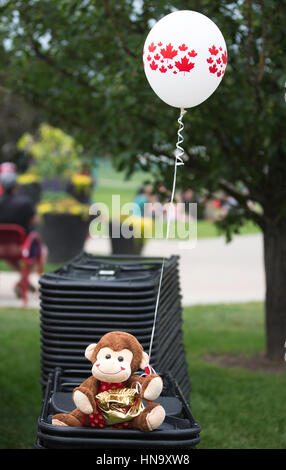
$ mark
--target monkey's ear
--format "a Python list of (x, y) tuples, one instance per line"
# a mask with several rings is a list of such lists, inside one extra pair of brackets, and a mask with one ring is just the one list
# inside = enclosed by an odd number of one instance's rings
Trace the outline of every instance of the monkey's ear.
[(149, 365), (149, 357), (147, 353), (143, 351), (142, 354), (142, 356), (140, 364), (140, 368), (143, 369)]
[(95, 348), (97, 344), (95, 343), (91, 344), (85, 349), (85, 357), (89, 360), (91, 361), (92, 355)]

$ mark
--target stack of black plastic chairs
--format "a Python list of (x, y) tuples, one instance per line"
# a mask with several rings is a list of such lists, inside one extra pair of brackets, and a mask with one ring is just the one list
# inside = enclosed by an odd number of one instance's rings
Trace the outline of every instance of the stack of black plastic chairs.
[[(122, 439), (126, 441), (124, 446), (139, 439), (142, 447), (153, 447), (154, 436), (157, 436), (157, 446), (167, 447), (171, 445), (169, 431), (178, 442), (183, 442), (182, 447), (192, 447), (199, 441), (199, 426), (193, 419), (187, 404), (190, 394), (190, 386), (182, 335), (182, 311), (178, 267), (178, 257), (173, 256), (165, 260), (162, 285), (151, 355), (151, 364), (156, 372), (165, 374), (164, 391), (165, 397), (173, 395), (173, 405), (175, 399), (181, 403), (175, 414), (169, 399), (167, 410), (167, 416), (162, 429), (150, 433), (149, 437), (139, 431), (121, 430), (67, 429), (60, 429), (50, 423), (51, 414), (72, 410), (74, 405), (71, 401), (71, 390), (91, 374), (91, 364), (84, 356), (85, 348), (91, 343), (95, 343), (108, 331), (125, 331), (134, 335), (148, 353), (154, 322), (154, 315), (163, 258), (145, 258), (133, 256), (95, 256), (84, 253), (55, 272), (46, 274), (40, 279), (41, 305), (41, 381), (45, 397), (43, 411), (40, 419), (36, 447), (69, 447), (71, 441), (78, 447), (99, 447), (106, 444), (98, 434), (104, 432), (105, 439), (109, 439), (107, 432), (117, 435), (122, 446)], [(81, 436), (85, 432), (97, 433), (96, 440), (87, 436), (88, 442), (84, 443)], [(118, 441), (109, 444), (113, 447), (117, 447)], [(174, 426), (180, 432), (172, 433)], [(183, 438), (178, 437), (182, 431)], [(162, 433), (159, 439), (157, 433)], [(173, 446), (177, 447), (176, 443), (172, 442)]]

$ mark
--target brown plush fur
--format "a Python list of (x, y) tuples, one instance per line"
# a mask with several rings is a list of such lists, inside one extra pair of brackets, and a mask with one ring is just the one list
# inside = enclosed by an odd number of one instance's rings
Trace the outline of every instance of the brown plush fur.
[[(128, 429), (136, 429), (140, 430), (144, 432), (149, 432), (150, 430), (148, 426), (146, 418), (150, 411), (154, 409), (155, 407), (160, 406), (158, 403), (148, 403), (148, 404), (139, 416), (135, 417), (133, 420), (128, 423)], [(62, 422), (71, 427), (81, 427), (82, 423), (86, 416), (80, 410), (76, 409), (71, 412), (72, 413), (66, 414), (58, 414), (53, 416), (53, 419), (57, 419)]]
[(114, 331), (104, 335), (97, 344), (94, 350), (92, 355), (91, 362), (94, 363), (98, 354), (99, 350), (105, 347), (111, 347), (115, 351), (119, 351), (125, 349), (125, 348), (131, 350), (133, 354), (133, 358), (131, 364), (131, 369), (132, 373), (138, 370), (141, 361), (143, 349), (142, 345), (138, 341), (133, 335), (124, 332)]
[[(120, 351), (124, 349), (132, 350), (133, 356), (131, 363), (131, 375), (127, 381), (126, 386), (129, 387), (135, 387), (136, 382), (141, 383), (141, 397), (144, 398), (144, 393), (151, 380), (159, 376), (156, 374), (152, 374), (142, 377), (133, 374), (138, 369), (142, 359), (143, 348), (135, 337), (125, 332), (111, 332), (103, 336), (97, 344), (91, 356), (91, 362), (94, 364), (101, 348), (108, 347), (116, 351)], [(96, 405), (95, 396), (99, 390), (100, 382), (93, 376), (91, 376), (82, 383), (79, 387), (75, 388), (73, 393), (80, 391), (88, 398), (95, 414), (96, 411)], [(69, 426), (81, 426), (85, 416), (78, 408), (67, 414), (58, 414), (53, 416), (53, 419), (56, 419)], [(149, 402), (142, 413), (137, 417), (132, 420), (129, 424), (129, 428), (136, 429), (143, 431), (149, 431), (146, 419), (147, 415), (154, 407), (159, 406), (157, 403), (151, 403)]]
[(146, 419), (148, 414), (156, 407), (160, 405), (157, 403), (148, 403), (148, 404), (139, 416), (135, 417), (129, 424), (129, 428), (132, 429), (138, 429), (144, 432), (149, 432), (150, 430), (148, 426), (147, 421)]

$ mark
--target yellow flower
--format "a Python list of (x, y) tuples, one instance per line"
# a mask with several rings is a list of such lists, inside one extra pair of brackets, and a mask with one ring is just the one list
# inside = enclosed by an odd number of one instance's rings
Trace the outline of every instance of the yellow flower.
[(144, 236), (151, 236), (154, 225), (152, 218), (148, 217), (143, 217), (131, 215), (130, 216), (124, 215), (120, 217), (120, 219), (122, 223), (126, 223), (133, 226), (133, 230), (136, 237), (144, 238)]
[(37, 204), (37, 212), (41, 215), (48, 213), (48, 212), (52, 212), (52, 207), (51, 203), (44, 202)]
[(31, 173), (25, 173), (23, 174), (18, 176), (17, 179), (18, 183), (22, 185), (29, 184), (36, 182), (41, 182), (42, 180), (43, 179), (39, 176)]
[(74, 206), (70, 208), (70, 213), (75, 214), (73, 215), (78, 215), (82, 213), (82, 208), (79, 206)]
[(89, 206), (82, 204), (78, 203), (75, 199), (71, 198), (67, 199), (63, 199), (59, 201), (53, 202), (42, 201), (38, 204), (37, 209), (40, 216), (47, 213), (60, 214), (66, 213), (80, 216), (85, 219), (89, 216)]
[(75, 174), (72, 178), (72, 183), (76, 186), (87, 186), (91, 185), (92, 182), (92, 178), (90, 176), (81, 174)]

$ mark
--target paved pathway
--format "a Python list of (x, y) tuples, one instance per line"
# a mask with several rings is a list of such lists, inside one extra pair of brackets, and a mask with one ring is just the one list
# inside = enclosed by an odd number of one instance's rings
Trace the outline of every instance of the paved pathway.
[[(197, 245), (192, 249), (183, 248), (177, 241), (165, 241), (151, 240), (146, 243), (143, 254), (147, 256), (167, 256), (174, 254), (180, 254), (180, 267), (181, 285), (184, 305), (256, 301), (262, 301), (265, 293), (264, 280), (262, 235), (242, 235), (234, 238), (231, 243), (226, 244), (223, 237), (198, 240)], [(21, 301), (14, 298), (13, 287), (17, 279), (17, 274), (13, 273), (0, 272), (0, 306), (21, 306)], [(89, 239), (86, 244), (86, 250), (93, 253), (104, 254), (110, 254), (110, 243), (108, 239), (93, 240)], [(38, 297), (34, 295), (29, 295), (29, 306), (38, 307)], [(34, 274), (33, 282), (37, 283), (37, 278)]]
[[(265, 290), (262, 237), (258, 235), (238, 236), (231, 243), (226, 244), (224, 238), (200, 239), (194, 249), (177, 249), (175, 253), (180, 254), (180, 271), (183, 300), (183, 305), (256, 301), (264, 300)], [(150, 241), (150, 245), (146, 245), (145, 254), (150, 255), (158, 254), (158, 247)], [(165, 242), (164, 253), (169, 254), (174, 253), (173, 247)]]
[[(19, 279), (19, 274), (12, 272), (4, 272), (0, 271), (0, 307), (22, 307), (22, 301), (19, 299), (17, 299), (14, 293), (14, 287), (16, 283)], [(34, 294), (29, 294), (28, 299), (28, 306), (38, 308), (39, 306), (39, 302), (38, 295)], [(31, 283), (36, 287), (39, 276), (32, 274), (30, 278)]]

